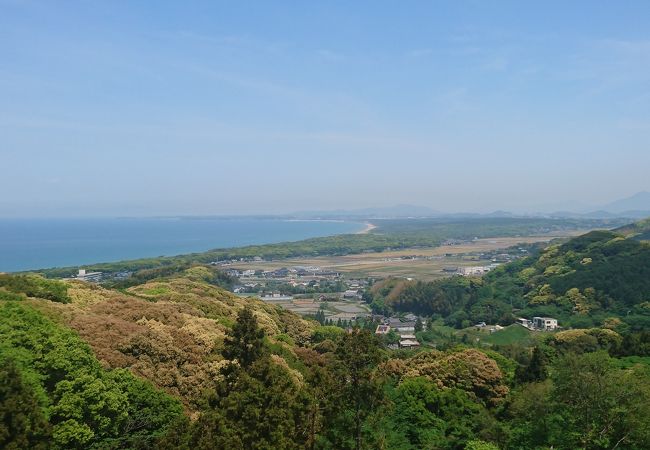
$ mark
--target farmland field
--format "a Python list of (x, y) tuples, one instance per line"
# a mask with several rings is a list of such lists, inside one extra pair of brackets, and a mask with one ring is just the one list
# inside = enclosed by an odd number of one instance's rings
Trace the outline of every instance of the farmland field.
[(391, 276), (416, 278), (420, 280), (429, 281), (449, 276), (442, 270), (447, 267), (463, 267), (480, 265), (486, 262), (479, 262), (480, 253), (503, 249), (521, 244), (548, 242), (553, 239), (581, 233), (581, 231), (565, 233), (555, 233), (551, 235), (519, 237), (502, 237), (479, 239), (457, 245), (443, 245), (435, 247), (406, 249), (402, 250), (377, 252), (340, 256), (328, 256), (284, 259), (273, 261), (256, 261), (236, 263), (232, 266), (241, 269), (266, 270), (274, 270), (282, 267), (301, 266), (317, 266), (323, 269), (340, 272), (350, 277), (374, 277), (383, 278)]

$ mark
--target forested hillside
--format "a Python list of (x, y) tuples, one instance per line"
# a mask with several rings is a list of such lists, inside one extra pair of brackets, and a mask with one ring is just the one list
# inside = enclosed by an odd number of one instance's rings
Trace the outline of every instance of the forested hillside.
[[(635, 291), (648, 292), (645, 281), (618, 270), (612, 271), (610, 282), (584, 286), (593, 267), (599, 275), (610, 264), (642, 264), (647, 256), (647, 245), (599, 231), (551, 248), (534, 257), (505, 267), (485, 279), (453, 278), (440, 283), (402, 283), (392, 279), (372, 289), (385, 308), (402, 308), (440, 315), (450, 322), (496, 314), (509, 321), (516, 304), (535, 311), (549, 308), (594, 322), (627, 308), (635, 310), (607, 328), (584, 328), (541, 336), (522, 344), (484, 346), (469, 342), (438, 349), (389, 350), (373, 332), (376, 324), (366, 320), (349, 329), (321, 325), (255, 299), (239, 298), (215, 285), (214, 270), (199, 266), (117, 290), (77, 281), (53, 281), (36, 275), (0, 276), (0, 448), (83, 449), (426, 449), (601, 449), (641, 449), (650, 439), (650, 333), (630, 331), (634, 327), (643, 327), (644, 305), (617, 283), (635, 283)], [(573, 276), (571, 286), (590, 301), (566, 303), (562, 277)], [(550, 285), (550, 294), (539, 294), (539, 286)]]
[(516, 316), (531, 317), (537, 315), (558, 317), (564, 327), (581, 327), (598, 326), (615, 317), (633, 330), (650, 329), (650, 244), (609, 231), (594, 231), (563, 243), (549, 246), (538, 254), (497, 268), (482, 278), (456, 277), (430, 283), (400, 280), (385, 280), (372, 289), (369, 299), (377, 310), (393, 309), (399, 311), (409, 311), (429, 316), (442, 316), (450, 326), (462, 327), (480, 321), (505, 324), (512, 323)]
[(617, 228), (614, 231), (618, 233), (623, 234), (634, 239), (639, 240), (650, 241), (650, 218), (649, 218), (627, 225)]

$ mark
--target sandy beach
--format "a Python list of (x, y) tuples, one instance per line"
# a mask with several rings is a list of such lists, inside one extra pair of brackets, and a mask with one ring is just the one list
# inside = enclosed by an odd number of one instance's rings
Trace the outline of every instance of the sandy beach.
[(366, 223), (366, 228), (356, 233), (359, 234), (366, 234), (370, 232), (372, 230), (376, 228), (377, 228), (377, 226), (371, 223)]

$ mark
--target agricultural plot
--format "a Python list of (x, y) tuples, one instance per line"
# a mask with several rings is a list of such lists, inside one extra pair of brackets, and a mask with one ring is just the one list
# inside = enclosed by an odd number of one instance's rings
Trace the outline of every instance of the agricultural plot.
[(479, 254), (511, 247), (516, 245), (549, 242), (554, 239), (574, 234), (574, 232), (568, 232), (541, 236), (507, 237), (479, 239), (457, 245), (444, 245), (426, 248), (417, 248), (394, 251), (375, 252), (343, 256), (331, 256), (304, 258), (295, 258), (272, 261), (256, 261), (237, 263), (237, 269), (269, 270), (276, 270), (282, 267), (301, 266), (316, 266), (325, 270), (339, 272), (350, 277), (376, 277), (383, 278), (391, 276), (411, 278), (427, 281), (438, 279), (450, 275), (442, 270), (448, 267), (463, 267), (476, 266), (480, 260)]

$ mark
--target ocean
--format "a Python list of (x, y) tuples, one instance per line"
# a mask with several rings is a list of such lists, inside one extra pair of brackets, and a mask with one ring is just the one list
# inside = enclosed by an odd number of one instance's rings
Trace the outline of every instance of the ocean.
[(365, 228), (365, 224), (356, 222), (291, 220), (245, 218), (127, 218), (123, 219), (0, 219), (0, 271), (11, 272), (54, 267), (75, 266), (148, 257), (167, 256), (206, 251), (211, 249), (302, 240), (309, 238), (359, 232)]

